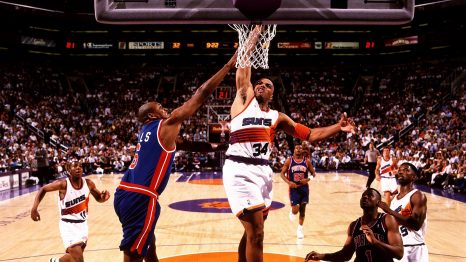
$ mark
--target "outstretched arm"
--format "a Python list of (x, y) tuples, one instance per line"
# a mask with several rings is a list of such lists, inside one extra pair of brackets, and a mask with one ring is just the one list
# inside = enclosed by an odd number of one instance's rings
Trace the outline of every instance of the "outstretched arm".
[(44, 197), (47, 192), (50, 192), (60, 190), (66, 190), (66, 180), (58, 180), (46, 185), (41, 188), (40, 189), (35, 198), (33, 205), (31, 209), (31, 219), (35, 221), (40, 221), (40, 215), (37, 209), (40, 203)]
[(186, 119), (193, 115), (199, 108), (208, 98), (224, 78), (229, 71), (235, 66), (237, 54), (236, 52), (229, 61), (215, 74), (198, 88), (193, 96), (184, 104), (173, 111), (170, 116), (165, 123), (167, 125), (177, 125), (182, 123)]
[(279, 113), (278, 124), (278, 128), (284, 131), (288, 134), (294, 137), (311, 142), (322, 140), (334, 135), (341, 131), (355, 133), (355, 126), (353, 121), (349, 117), (348, 119), (345, 112), (338, 123), (330, 126), (324, 127), (314, 128), (310, 128), (303, 125), (295, 122), (289, 117), (283, 113)]
[(353, 239), (351, 235), (352, 230), (351, 230), (355, 223), (354, 222), (348, 227), (347, 234), (347, 238), (344, 245), (342, 249), (334, 253), (330, 253), (324, 254), (318, 253), (315, 251), (310, 252), (306, 257), (305, 261), (314, 260), (336, 261), (348, 261), (352, 256), (355, 251), (355, 247)]
[(91, 194), (92, 194), (96, 201), (102, 203), (106, 201), (110, 198), (110, 193), (106, 190), (101, 191), (96, 188), (95, 184), (92, 180), (88, 179), (86, 179), (87, 184), (89, 188)]
[(174, 110), (170, 115), (162, 124), (160, 132), (160, 137), (162, 141), (162, 144), (170, 148), (175, 148), (176, 140), (183, 121), (193, 115), (199, 108), (208, 98), (224, 78), (229, 71), (234, 67), (236, 61), (237, 53), (235, 53), (228, 63), (222, 68), (214, 75), (210, 79), (205, 82), (199, 87), (194, 95), (185, 103), (181, 106)]
[(194, 152), (207, 152), (224, 151), (228, 149), (228, 144), (203, 142), (192, 141), (188, 141), (180, 137), (178, 137), (176, 141), (176, 148), (179, 150)]

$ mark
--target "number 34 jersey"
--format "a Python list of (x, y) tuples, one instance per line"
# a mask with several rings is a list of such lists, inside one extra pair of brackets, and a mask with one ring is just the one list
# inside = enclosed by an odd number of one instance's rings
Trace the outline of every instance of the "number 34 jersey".
[(271, 153), (272, 145), (274, 138), (277, 121), (279, 115), (278, 111), (274, 110), (262, 111), (256, 98), (253, 98), (245, 109), (231, 120), (230, 127), (230, 144), (226, 154), (232, 156), (239, 156), (251, 158), (258, 158), (268, 160)]

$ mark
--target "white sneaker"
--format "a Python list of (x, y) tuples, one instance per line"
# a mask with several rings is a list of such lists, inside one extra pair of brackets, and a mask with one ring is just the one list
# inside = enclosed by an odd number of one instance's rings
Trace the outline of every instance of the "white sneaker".
[(294, 221), (296, 219), (296, 215), (291, 212), (293, 211), (290, 211), (289, 216), (290, 221)]
[(49, 259), (49, 262), (59, 262), (59, 258), (55, 257), (53, 257)]
[(304, 237), (304, 236), (303, 232), (302, 227), (298, 227), (297, 232), (297, 238), (299, 239), (303, 239)]

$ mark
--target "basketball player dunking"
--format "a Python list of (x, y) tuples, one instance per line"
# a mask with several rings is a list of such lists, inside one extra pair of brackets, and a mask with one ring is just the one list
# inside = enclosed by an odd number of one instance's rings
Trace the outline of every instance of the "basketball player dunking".
[[(349, 132), (354, 132), (354, 122), (343, 114), (338, 124), (325, 127), (312, 129), (301, 124), (296, 123), (288, 116), (275, 110), (270, 109), (269, 104), (273, 96), (274, 86), (271, 80), (267, 78), (259, 79), (253, 86), (251, 82), (251, 67), (236, 69), (236, 95), (231, 108), (231, 123), (230, 144), (226, 154), (227, 158), (223, 167), (223, 178), (224, 186), (232, 212), (238, 217), (244, 228), (244, 233), (238, 248), (239, 261), (258, 262), (263, 260), (264, 221), (272, 201), (272, 176), (273, 172), (269, 165), (269, 159), (276, 130), (282, 130), (286, 133), (302, 140), (315, 141), (327, 138), (342, 131)], [(256, 43), (261, 27), (257, 26), (252, 32), (247, 41)]]

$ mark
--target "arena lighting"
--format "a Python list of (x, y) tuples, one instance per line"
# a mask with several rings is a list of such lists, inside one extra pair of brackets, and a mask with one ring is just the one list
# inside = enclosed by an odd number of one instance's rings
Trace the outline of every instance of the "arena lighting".
[(2, 1), (0, 1), (0, 4), (3, 4), (10, 5), (18, 7), (31, 9), (43, 11), (49, 12), (56, 13), (64, 14), (64, 12), (62, 11), (50, 9), (41, 8), (27, 5), (25, 5), (14, 3)]
[(44, 28), (33, 26), (29, 26), (30, 29), (40, 30), (44, 31), (57, 32), (61, 32), (59, 31), (61, 30), (57, 29)]
[(438, 1), (426, 3), (413, 6), (416, 8), (417, 7), (421, 7), (425, 6), (438, 4), (453, 1), (451, 0), (440, 0), (442, 1)]

